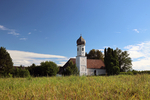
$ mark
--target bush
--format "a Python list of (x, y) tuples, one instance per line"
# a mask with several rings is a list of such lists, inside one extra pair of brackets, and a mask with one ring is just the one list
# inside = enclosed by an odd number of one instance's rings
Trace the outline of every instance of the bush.
[(128, 72), (120, 72), (119, 75), (132, 75), (134, 74), (130, 71)]
[(27, 69), (17, 68), (15, 70), (14, 68), (12, 73), (13, 77), (26, 77), (30, 76), (30, 74), (28, 70)]
[(74, 65), (72, 61), (70, 61), (69, 64), (66, 69), (63, 73), (63, 75), (67, 76), (66, 75), (68, 76), (69, 75), (78, 75), (79, 73), (78, 69), (75, 63)]
[(132, 73), (135, 75), (139, 73), (138, 71), (134, 70), (132, 70)]
[(139, 74), (150, 74), (150, 71), (139, 71)]
[(114, 66), (113, 69), (113, 73), (117, 75), (120, 73), (120, 70), (118, 66)]
[(57, 64), (51, 61), (44, 61), (46, 62), (41, 62), (40, 68), (41, 66), (42, 70), (42, 75), (45, 76), (56, 76), (57, 73), (59, 69), (58, 70)]

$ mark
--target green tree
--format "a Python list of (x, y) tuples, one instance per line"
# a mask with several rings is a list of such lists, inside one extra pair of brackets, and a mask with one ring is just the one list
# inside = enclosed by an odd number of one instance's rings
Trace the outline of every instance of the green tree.
[(74, 65), (72, 61), (70, 61), (66, 69), (63, 74), (66, 75), (78, 75), (78, 68), (77, 68), (75, 63)]
[(104, 61), (104, 56), (102, 52), (98, 50), (93, 49), (91, 50), (90, 51), (88, 54), (86, 52), (87, 59), (100, 59)]
[(9, 72), (10, 74), (13, 68), (13, 63), (11, 58), (9, 54), (4, 47), (1, 47), (0, 50), (0, 67), (3, 71), (5, 75), (8, 75)]
[(22, 66), (22, 64), (20, 67), (15, 69), (15, 67), (12, 72), (14, 78), (15, 77), (26, 77), (30, 76), (30, 74), (27, 68), (26, 70), (25, 67), (23, 70)]
[(105, 55), (104, 61), (105, 65), (107, 74), (110, 75), (119, 74), (120, 71), (119, 66), (118, 58), (116, 53), (117, 52), (110, 48), (106, 49), (106, 47), (104, 51)]
[(35, 76), (35, 69), (36, 65), (33, 63), (32, 65), (28, 67), (28, 69), (30, 73), (30, 75)]
[(119, 64), (120, 72), (124, 72), (128, 71), (132, 69), (132, 61), (130, 57), (129, 58), (129, 53), (127, 51), (123, 51), (120, 49), (116, 48), (114, 51), (116, 52), (118, 58)]
[(49, 61), (44, 61), (46, 62), (41, 62), (41, 65), (40, 65), (42, 68), (42, 75), (47, 76), (47, 75), (51, 76), (55, 76), (57, 74), (58, 70), (57, 64), (53, 63), (55, 62)]

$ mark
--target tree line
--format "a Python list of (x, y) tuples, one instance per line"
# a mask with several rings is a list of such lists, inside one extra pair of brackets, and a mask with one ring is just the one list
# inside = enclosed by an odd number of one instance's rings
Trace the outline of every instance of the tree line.
[(7, 76), (18, 77), (27, 77), (31, 75), (32, 76), (55, 76), (57, 73), (59, 69), (57, 65), (58, 64), (53, 63), (55, 62), (49, 61), (41, 62), (40, 65), (38, 65), (32, 64), (32, 65), (28, 67), (23, 67), (21, 64), (20, 67), (16, 68), (18, 67), (13, 67), (13, 64), (12, 59), (6, 49), (7, 48), (1, 47), (0, 48), (0, 76), (9, 77)]
[(121, 72), (125, 72), (133, 70), (132, 69), (132, 61), (130, 57), (129, 58), (129, 53), (126, 51), (122, 51), (122, 50), (117, 48), (114, 50), (111, 48), (109, 47), (104, 49), (104, 55), (101, 51), (93, 49), (88, 52), (90, 53), (86, 53), (87, 59), (102, 59), (100, 60), (104, 61), (105, 66), (107, 74), (109, 75), (113, 75), (118, 74)]
[(28, 69), (30, 73), (30, 75), (37, 77), (40, 76), (56, 76), (56, 75), (59, 70), (60, 69), (56, 66), (58, 65), (51, 61), (44, 61), (46, 62), (41, 62), (40, 65), (36, 65), (33, 63), (30, 67), (29, 65)]
[[(35, 65), (34, 63), (30, 66), (27, 67), (23, 69), (23, 66), (21, 66), (18, 68), (13, 68), (13, 63), (11, 58), (9, 54), (5, 48), (3, 47), (1, 47), (0, 50), (0, 74), (6, 76), (11, 75), (14, 77), (25, 77), (30, 75), (33, 76), (37, 77), (38, 76), (55, 76), (59, 70), (59, 68), (55, 62), (49, 61), (41, 62), (40, 65)], [(122, 51), (122, 50), (117, 48), (114, 50), (111, 48), (105, 48), (104, 51), (104, 55), (101, 51), (93, 49), (88, 53), (86, 53), (87, 59), (100, 59), (105, 62), (106, 71), (108, 75), (113, 75), (118, 74), (121, 72), (126, 72), (132, 69), (132, 61), (130, 57), (129, 58), (129, 53), (126, 51)], [(72, 63), (74, 62), (69, 62), (69, 66), (64, 70), (63, 75), (78, 75), (78, 70), (75, 64)]]

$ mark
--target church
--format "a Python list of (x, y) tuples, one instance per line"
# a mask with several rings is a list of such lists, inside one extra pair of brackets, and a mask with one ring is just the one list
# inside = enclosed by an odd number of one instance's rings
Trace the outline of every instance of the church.
[(87, 57), (85, 55), (85, 46), (86, 42), (82, 37), (81, 35), (77, 41), (77, 54), (76, 58), (70, 58), (63, 67), (60, 67), (58, 74), (62, 74), (62, 73), (67, 67), (70, 61), (71, 61), (75, 64), (76, 64), (77, 67), (79, 71), (79, 74), (80, 76), (85, 75), (101, 75), (106, 74), (106, 70), (104, 62), (102, 60), (94, 59), (87, 59)]

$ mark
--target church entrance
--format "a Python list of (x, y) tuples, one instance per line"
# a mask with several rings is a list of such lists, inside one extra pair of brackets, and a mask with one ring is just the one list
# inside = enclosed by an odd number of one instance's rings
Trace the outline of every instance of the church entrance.
[(94, 70), (94, 74), (96, 77), (96, 70)]

